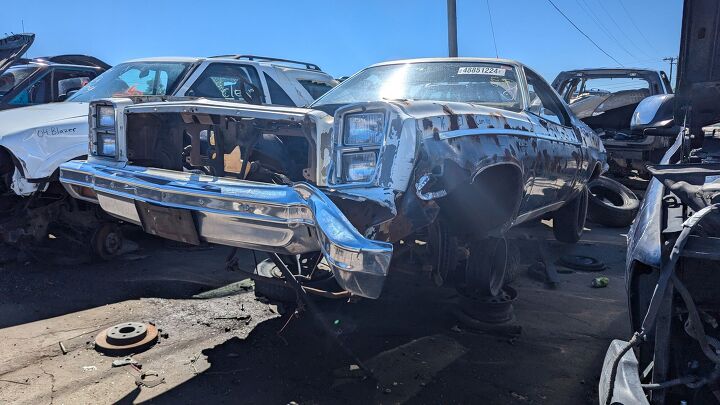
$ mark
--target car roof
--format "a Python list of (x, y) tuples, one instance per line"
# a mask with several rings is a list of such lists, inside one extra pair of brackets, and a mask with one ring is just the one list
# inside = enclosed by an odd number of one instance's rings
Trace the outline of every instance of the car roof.
[(607, 73), (620, 74), (636, 72), (651, 73), (658, 73), (659, 70), (644, 68), (589, 68), (568, 70), (561, 73), (583, 73), (592, 74), (599, 73), (597, 74)]
[[(236, 62), (259, 64), (259, 65), (276, 67), (285, 70), (308, 71), (313, 71), (325, 74), (317, 65), (310, 63), (293, 61), (289, 60), (260, 57), (249, 55), (220, 55), (222, 56), (199, 57), (179, 57), (175, 56), (169, 57), (159, 57), (139, 58), (126, 61), (122, 63), (143, 62), (187, 62), (191, 63), (209, 60), (225, 62)], [(290, 63), (306, 65), (306, 67), (289, 66), (282, 63)]]
[(371, 65), (370, 67), (372, 67), (399, 64), (416, 63), (439, 62), (457, 62), (480, 63), (491, 63), (511, 65), (518, 67), (524, 67), (525, 65), (515, 60), (508, 59), (492, 58), (470, 57), (435, 57), (431, 58), (420, 58), (397, 60), (387, 61)]
[(99, 70), (103, 70), (101, 67), (95, 66), (75, 64), (69, 64), (57, 63), (45, 61), (30, 61), (26, 63), (15, 64), (9, 67), (9, 69), (19, 68), (33, 66), (35, 67), (48, 66), (64, 68), (77, 68)]

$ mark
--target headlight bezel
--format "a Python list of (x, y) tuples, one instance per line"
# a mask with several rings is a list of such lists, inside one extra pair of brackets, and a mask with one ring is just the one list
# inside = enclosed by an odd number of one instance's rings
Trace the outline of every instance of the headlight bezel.
[[(91, 117), (90, 151), (91, 155), (101, 158), (106, 158), (117, 159), (119, 155), (117, 121), (117, 106), (108, 102), (95, 102), (93, 106)], [(108, 119), (103, 120), (104, 117), (112, 117)], [(110, 149), (106, 150), (107, 146)]]
[[(334, 165), (335, 167), (334, 174), (330, 176), (332, 184), (336, 186), (357, 186), (370, 185), (374, 183), (377, 175), (382, 149), (384, 148), (388, 125), (388, 111), (381, 108), (376, 108), (370, 109), (362, 108), (358, 109), (347, 110), (335, 116), (338, 122), (334, 145), (335, 149)], [(371, 139), (367, 142), (348, 142), (347, 134), (349, 121), (363, 115), (375, 116), (377, 119), (381, 114), (382, 122), (376, 136)], [(345, 162), (353, 156), (362, 155), (368, 155), (372, 153), (374, 156), (373, 166), (371, 174), (360, 179), (353, 180), (348, 177), (348, 168), (345, 167)]]

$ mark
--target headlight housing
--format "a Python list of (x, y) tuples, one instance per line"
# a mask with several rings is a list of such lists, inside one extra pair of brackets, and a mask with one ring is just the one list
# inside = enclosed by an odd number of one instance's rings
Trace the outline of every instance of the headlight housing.
[(374, 151), (370, 152), (344, 153), (342, 156), (342, 179), (346, 182), (366, 182), (371, 180), (375, 172), (377, 161), (377, 153)]
[(342, 134), (337, 141), (337, 149), (336, 160), (338, 169), (334, 177), (336, 183), (367, 183), (372, 181), (375, 175), (380, 151), (385, 139), (386, 125), (386, 111), (367, 111), (365, 112), (350, 113), (343, 115), (341, 123), (341, 130)]
[(97, 128), (115, 129), (115, 110), (113, 106), (101, 105), (97, 107)]
[(92, 126), (94, 134), (91, 134), (90, 143), (90, 151), (93, 155), (105, 157), (117, 157), (117, 137), (116, 114), (115, 105), (96, 104), (94, 113), (91, 118), (93, 121)]
[(344, 121), (343, 134), (343, 141), (344, 145), (376, 145), (381, 143), (384, 136), (385, 118), (385, 114), (381, 112), (372, 112), (374, 113), (351, 114), (346, 117)]

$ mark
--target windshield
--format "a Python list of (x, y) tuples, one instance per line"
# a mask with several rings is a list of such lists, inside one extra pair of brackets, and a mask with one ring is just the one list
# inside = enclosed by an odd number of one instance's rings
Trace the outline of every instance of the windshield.
[(620, 114), (623, 120), (627, 118), (628, 123), (634, 110), (641, 101), (647, 97), (660, 92), (656, 84), (651, 84), (646, 78), (633, 74), (622, 77), (616, 75), (612, 76), (604, 76), (596, 75), (589, 77), (574, 78), (561, 88), (563, 97), (578, 118), (582, 119), (597, 116), (612, 111), (614, 115)]
[(378, 66), (366, 69), (346, 80), (317, 100), (312, 106), (339, 105), (362, 102), (389, 100), (428, 100), (458, 102), (473, 102), (505, 109), (519, 110), (523, 107), (515, 70), (512, 66), (496, 63), (440, 62), (425, 62)]
[(74, 95), (67, 101), (86, 102), (104, 98), (135, 96), (168, 95), (172, 94), (190, 64), (177, 62), (130, 62), (115, 66), (93, 80)]
[(11, 91), (20, 83), (26, 78), (36, 71), (39, 68), (32, 66), (26, 66), (24, 67), (17, 67), (11, 68), (7, 70), (0, 75), (0, 97), (4, 96)]

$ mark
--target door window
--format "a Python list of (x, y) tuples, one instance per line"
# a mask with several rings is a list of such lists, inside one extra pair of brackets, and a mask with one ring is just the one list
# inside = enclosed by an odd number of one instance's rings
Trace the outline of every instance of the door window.
[(286, 92), (282, 88), (279, 84), (266, 73), (263, 74), (265, 78), (268, 86), (268, 90), (270, 94), (271, 102), (273, 104), (287, 106), (296, 106), (295, 104)]
[(51, 74), (45, 74), (24, 89), (13, 98), (8, 104), (24, 106), (27, 105), (42, 104), (50, 102), (51, 98), (51, 85), (50, 87), (51, 78)]
[(60, 101), (65, 99), (71, 93), (79, 90), (86, 85), (96, 76), (96, 72), (87, 70), (70, 70), (58, 69), (53, 72), (53, 89), (54, 101)]
[(222, 99), (229, 101), (245, 102), (252, 103), (262, 103), (264, 99), (261, 88), (262, 88), (258, 74), (254, 67), (240, 64), (222, 63), (212, 63), (205, 70), (185, 94), (189, 96)]
[(561, 102), (550, 86), (539, 76), (526, 68), (525, 72), (528, 84), (529, 100), (529, 112), (530, 112), (548, 121), (561, 125), (567, 126), (569, 120), (566, 112)]

